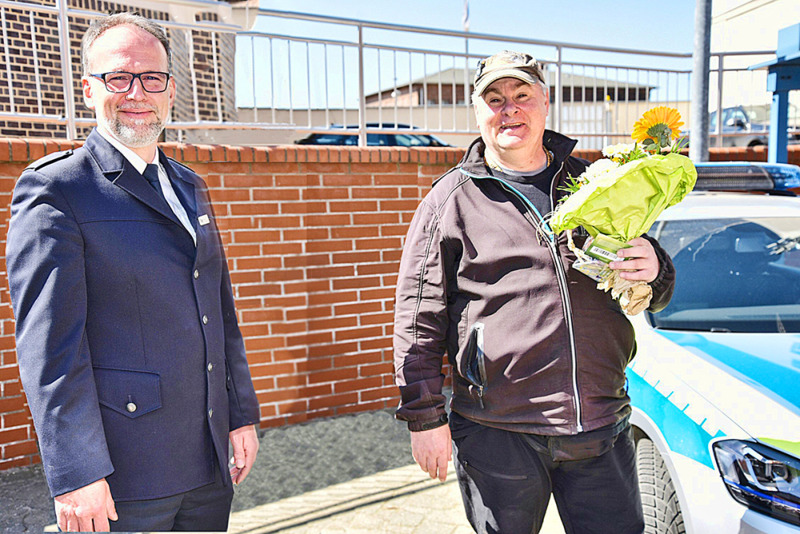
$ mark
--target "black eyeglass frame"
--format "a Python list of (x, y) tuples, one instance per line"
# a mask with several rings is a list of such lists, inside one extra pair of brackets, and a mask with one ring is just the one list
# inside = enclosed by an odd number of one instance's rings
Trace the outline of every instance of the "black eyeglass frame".
[[(169, 86), (169, 81), (172, 77), (172, 74), (168, 72), (156, 71), (149, 71), (138, 73), (132, 73), (125, 71), (110, 71), (112, 72), (100, 73), (90, 73), (89, 76), (98, 79), (102, 81), (107, 91), (118, 94), (121, 93), (126, 93), (130, 91), (136, 79), (139, 79), (141, 85), (143, 90), (148, 93), (162, 93), (166, 91)], [(131, 79), (127, 87), (123, 90), (111, 90), (105, 76), (113, 74), (123, 74), (130, 75)], [(164, 89), (157, 91), (152, 91), (147, 89), (144, 82), (141, 77), (147, 75), (154, 75), (152, 74), (166, 75), (167, 79), (164, 83)]]

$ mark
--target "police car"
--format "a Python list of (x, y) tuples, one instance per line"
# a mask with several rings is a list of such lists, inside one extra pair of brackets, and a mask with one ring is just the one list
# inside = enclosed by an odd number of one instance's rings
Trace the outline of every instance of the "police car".
[(656, 314), (644, 313), (632, 318), (636, 331), (637, 353), (627, 370), (628, 390), (633, 406), (632, 422), (637, 444), (637, 463), (648, 534), (800, 533), (800, 200), (791, 190), (800, 191), (800, 168), (790, 165), (726, 163), (698, 165), (698, 187), (679, 204), (665, 211), (649, 232), (670, 254), (678, 272), (675, 293), (668, 307)]

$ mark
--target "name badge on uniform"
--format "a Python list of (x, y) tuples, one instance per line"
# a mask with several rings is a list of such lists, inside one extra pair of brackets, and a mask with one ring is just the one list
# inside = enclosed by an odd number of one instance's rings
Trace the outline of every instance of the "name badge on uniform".
[(209, 216), (206, 214), (204, 214), (200, 216), (199, 215), (198, 220), (199, 224), (202, 226), (209, 224), (210, 222)]

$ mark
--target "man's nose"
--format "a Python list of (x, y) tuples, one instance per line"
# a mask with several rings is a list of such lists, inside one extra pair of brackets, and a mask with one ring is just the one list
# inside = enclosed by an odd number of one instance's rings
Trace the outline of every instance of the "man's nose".
[(126, 94), (126, 98), (136, 100), (142, 100), (146, 98), (146, 92), (144, 91), (143, 84), (141, 78), (133, 78), (130, 88)]
[(502, 112), (507, 115), (512, 115), (517, 112), (519, 108), (513, 100), (509, 99), (503, 104)]

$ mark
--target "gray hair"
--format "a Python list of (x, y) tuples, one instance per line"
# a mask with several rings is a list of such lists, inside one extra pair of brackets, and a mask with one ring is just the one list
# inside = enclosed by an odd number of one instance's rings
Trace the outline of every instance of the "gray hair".
[(92, 44), (106, 31), (111, 28), (122, 25), (131, 25), (139, 28), (149, 33), (158, 39), (164, 48), (167, 55), (168, 63), (168, 70), (172, 72), (172, 58), (170, 44), (165, 30), (158, 24), (136, 13), (122, 12), (93, 20), (83, 37), (81, 47), (82, 67), (84, 75), (90, 74), (89, 69), (89, 50)]

